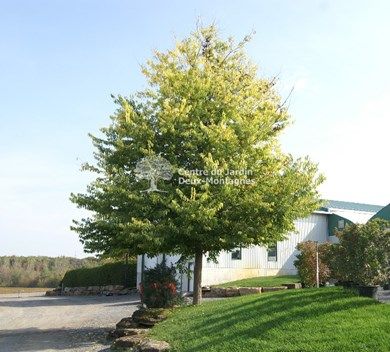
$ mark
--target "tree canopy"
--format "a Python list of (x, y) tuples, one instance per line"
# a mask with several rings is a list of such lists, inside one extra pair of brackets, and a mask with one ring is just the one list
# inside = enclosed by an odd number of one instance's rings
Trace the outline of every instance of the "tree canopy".
[[(86, 251), (108, 253), (125, 248), (133, 254), (177, 253), (186, 259), (195, 257), (195, 290), (200, 290), (201, 257), (205, 254), (214, 259), (221, 250), (230, 250), (238, 246), (267, 245), (283, 239), (287, 233), (294, 230), (294, 220), (309, 214), (319, 206), (318, 186), (323, 180), (315, 165), (308, 158), (296, 159), (282, 152), (278, 141), (280, 134), (290, 122), (290, 117), (275, 87), (277, 80), (258, 76), (258, 68), (249, 59), (244, 50), (250, 36), (237, 43), (232, 39), (221, 39), (216, 28), (211, 26), (196, 29), (190, 36), (176, 43), (174, 48), (165, 52), (156, 51), (153, 58), (141, 68), (147, 80), (147, 88), (128, 97), (114, 97), (117, 108), (108, 127), (102, 129), (102, 137), (92, 136), (95, 152), (96, 163), (83, 165), (85, 169), (96, 173), (96, 179), (88, 187), (85, 194), (72, 194), (71, 200), (79, 206), (91, 211), (90, 217), (74, 222), (73, 229), (79, 233)], [(168, 177), (160, 177), (158, 188), (161, 192), (141, 192), (152, 186), (150, 178), (144, 179), (135, 171), (140, 160), (163, 158), (170, 163), (172, 172)]]

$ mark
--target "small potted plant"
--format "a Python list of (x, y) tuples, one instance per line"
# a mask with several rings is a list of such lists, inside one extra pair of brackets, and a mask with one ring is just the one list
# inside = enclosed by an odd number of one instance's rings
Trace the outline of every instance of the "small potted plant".
[(367, 257), (365, 265), (359, 273), (357, 279), (358, 284), (357, 288), (359, 293), (359, 295), (367, 297), (376, 298), (378, 291), (382, 290), (384, 286), (385, 287), (387, 279), (386, 271), (380, 263), (375, 258), (371, 257)]
[(357, 289), (359, 293), (359, 295), (367, 297), (376, 298), (378, 291), (380, 288), (379, 282), (378, 278), (366, 271), (362, 270), (362, 273), (359, 278), (358, 281)]

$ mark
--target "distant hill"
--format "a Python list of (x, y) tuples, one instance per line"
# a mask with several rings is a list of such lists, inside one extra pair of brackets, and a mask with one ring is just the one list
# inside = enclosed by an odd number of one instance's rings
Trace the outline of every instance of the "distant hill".
[(0, 256), (0, 286), (5, 287), (56, 287), (62, 279), (65, 273), (69, 270), (80, 268), (87, 268), (94, 267), (100, 264), (99, 260), (95, 258), (90, 258), (80, 259), (69, 257), (65, 257), (25, 256)]

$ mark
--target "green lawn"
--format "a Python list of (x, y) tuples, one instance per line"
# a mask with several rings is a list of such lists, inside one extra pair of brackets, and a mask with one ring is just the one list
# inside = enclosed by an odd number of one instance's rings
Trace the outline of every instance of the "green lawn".
[(286, 283), (293, 283), (300, 282), (299, 276), (290, 276), (284, 275), (286, 276), (268, 276), (251, 278), (225, 283), (217, 286), (226, 287), (266, 287), (279, 286)]
[(337, 287), (314, 289), (290, 290), (264, 294), (244, 296), (215, 301), (204, 302), (202, 305), (179, 308), (171, 313), (168, 319), (152, 329), (151, 333), (155, 338), (168, 341), (172, 346), (174, 352), (224, 352), (229, 351), (252, 352), (256, 351), (279, 352), (336, 352), (390, 351), (390, 305), (379, 303), (371, 299), (357, 296), (353, 293)]

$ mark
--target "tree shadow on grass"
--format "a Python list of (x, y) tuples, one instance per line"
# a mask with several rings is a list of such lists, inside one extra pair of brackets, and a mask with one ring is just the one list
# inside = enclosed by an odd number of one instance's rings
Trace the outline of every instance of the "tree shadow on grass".
[(43, 330), (34, 328), (11, 330), (0, 330), (0, 352), (23, 352), (32, 351), (55, 350), (60, 350), (91, 351), (92, 347), (94, 351), (108, 351), (109, 343), (106, 339), (107, 328), (85, 327), (86, 328), (74, 329), (67, 328), (65, 329), (45, 329)]
[[(336, 312), (378, 304), (374, 300), (357, 298), (352, 293), (320, 290), (308, 290), (304, 291), (288, 291), (259, 296), (255, 296), (250, 299), (246, 298), (237, 298), (237, 308), (233, 309), (228, 300), (216, 303), (214, 309), (202, 311), (202, 319), (195, 319), (188, 323), (190, 331), (196, 331), (196, 336), (207, 336), (206, 342), (198, 339), (191, 339), (190, 343), (186, 342), (186, 352), (197, 352), (206, 350), (214, 346), (216, 351), (229, 342), (233, 342), (236, 338), (248, 341), (261, 340), (269, 340), (274, 333), (276, 329), (287, 329), (294, 324), (303, 324), (308, 320)], [(180, 332), (178, 331), (172, 342), (175, 346), (174, 340), (180, 340)], [(234, 331), (234, 336), (226, 336), (225, 331)], [(239, 300), (242, 300), (242, 304), (238, 304)], [(347, 300), (344, 298), (353, 298)]]

